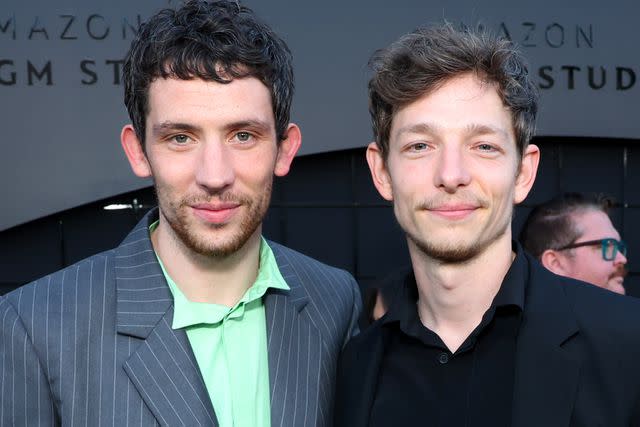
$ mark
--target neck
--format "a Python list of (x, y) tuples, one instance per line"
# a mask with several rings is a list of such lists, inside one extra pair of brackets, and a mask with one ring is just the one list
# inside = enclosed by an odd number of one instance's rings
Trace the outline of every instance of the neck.
[(468, 336), (480, 323), (484, 314), (491, 305), (514, 258), (511, 246), (511, 235), (509, 231), (495, 241), (477, 256), (464, 263), (447, 264), (432, 258), (423, 252), (408, 238), (409, 249), (418, 290), (418, 311), (422, 324), (438, 334), (450, 351), (455, 352)]
[(238, 251), (225, 257), (215, 257), (203, 255), (195, 252), (186, 246), (175, 234), (168, 223), (161, 215), (159, 225), (151, 236), (154, 249), (162, 261), (165, 269), (184, 295), (191, 301), (217, 304), (231, 307), (235, 305), (256, 280), (259, 267), (259, 256), (261, 236), (261, 227), (258, 228)]

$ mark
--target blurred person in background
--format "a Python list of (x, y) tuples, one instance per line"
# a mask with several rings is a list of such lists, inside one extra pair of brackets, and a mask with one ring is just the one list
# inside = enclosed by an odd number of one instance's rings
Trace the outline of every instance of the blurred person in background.
[(525, 249), (535, 257), (549, 270), (560, 275), (584, 281), (620, 294), (626, 294), (623, 284), (626, 273), (627, 248), (608, 216), (612, 203), (611, 199), (603, 196), (574, 193), (566, 193), (534, 208), (529, 215), (520, 234), (520, 241)]
[(359, 321), (360, 328), (363, 329), (381, 318), (385, 315), (399, 290), (397, 283), (403, 279), (411, 270), (405, 267), (393, 272), (382, 279), (376, 281), (363, 289), (362, 293), (363, 303), (362, 311)]

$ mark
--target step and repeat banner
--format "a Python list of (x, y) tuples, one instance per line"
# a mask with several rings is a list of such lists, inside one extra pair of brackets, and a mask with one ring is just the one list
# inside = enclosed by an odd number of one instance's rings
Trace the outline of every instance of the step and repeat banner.
[[(528, 2), (447, 0), (355, 0), (349, 1), (249, 0), (245, 1), (287, 41), (294, 55), (297, 88), (292, 117), (303, 129), (302, 155), (365, 146), (371, 137), (366, 98), (367, 62), (372, 52), (420, 25), (444, 20), (471, 25), (480, 23), (517, 42), (527, 57), (542, 96), (538, 135), (556, 136), (601, 137), (640, 139), (640, 53), (637, 21), (640, 16), (640, 2), (628, 0), (584, 0), (570, 5), (550, 0)], [(99, 1), (95, 0), (3, 0), (0, 6), (0, 119), (2, 126), (0, 165), (0, 231), (72, 207), (150, 185), (132, 175), (119, 144), (119, 131), (128, 119), (123, 103), (121, 74), (124, 55), (139, 25), (158, 9), (179, 4), (176, 0)]]

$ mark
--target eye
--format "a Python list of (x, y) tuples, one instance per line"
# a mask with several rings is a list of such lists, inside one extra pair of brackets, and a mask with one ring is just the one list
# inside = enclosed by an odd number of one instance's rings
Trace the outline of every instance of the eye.
[(492, 142), (478, 142), (471, 146), (472, 151), (473, 149), (478, 155), (490, 158), (494, 158), (500, 155), (503, 151), (500, 145)]
[(240, 131), (235, 134), (235, 137), (239, 142), (244, 143), (248, 142), (251, 140), (252, 136), (252, 134), (248, 132), (244, 131)]
[(428, 144), (427, 144), (423, 142), (412, 143), (408, 148), (409, 148), (409, 151), (416, 152), (424, 151), (428, 149), (429, 148)]
[(477, 145), (477, 148), (481, 151), (491, 152), (496, 150), (496, 149), (493, 145), (486, 143), (482, 143)]
[(174, 135), (172, 138), (174, 142), (175, 142), (179, 145), (183, 145), (187, 144), (190, 140), (190, 139), (187, 135), (181, 134), (177, 134), (179, 135)]

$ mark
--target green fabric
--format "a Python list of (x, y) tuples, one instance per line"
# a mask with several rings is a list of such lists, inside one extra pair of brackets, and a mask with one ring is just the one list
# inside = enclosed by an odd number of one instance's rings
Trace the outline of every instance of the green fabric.
[(221, 427), (270, 427), (270, 399), (265, 309), (262, 298), (268, 288), (289, 290), (288, 286), (280, 273), (274, 256), (266, 241), (262, 238), (260, 248), (260, 266), (256, 280), (234, 307), (189, 301), (167, 273), (159, 257), (159, 261), (174, 298), (174, 307), (173, 329), (185, 329), (201, 372), (218, 420)]

